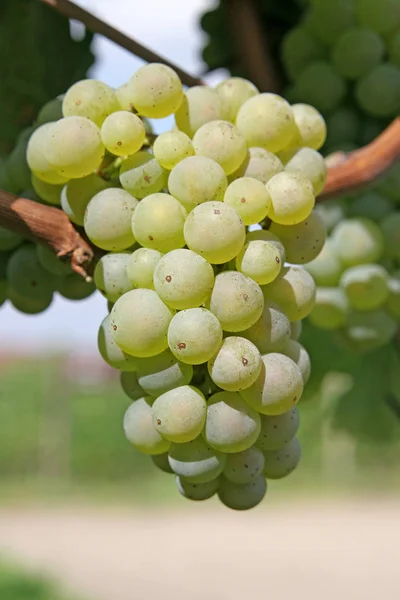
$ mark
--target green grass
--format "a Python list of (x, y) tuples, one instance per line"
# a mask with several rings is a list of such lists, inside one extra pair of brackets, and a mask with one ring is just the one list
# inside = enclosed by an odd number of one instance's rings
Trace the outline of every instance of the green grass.
[(77, 600), (77, 599), (63, 593), (53, 583), (42, 577), (27, 572), (13, 565), (4, 562), (0, 562), (0, 598), (3, 600)]

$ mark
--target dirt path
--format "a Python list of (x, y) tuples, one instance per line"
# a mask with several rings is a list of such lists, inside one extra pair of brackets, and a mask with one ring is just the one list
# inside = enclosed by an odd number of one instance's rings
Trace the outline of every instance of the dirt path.
[(365, 504), (359, 502), (334, 505), (287, 504), (244, 514), (198, 506), (178, 512), (110, 510), (94, 508), (0, 510), (0, 554), (5, 553), (58, 578), (70, 589), (90, 599), (107, 600), (352, 600), (399, 600), (399, 559), (400, 503), (380, 502)]

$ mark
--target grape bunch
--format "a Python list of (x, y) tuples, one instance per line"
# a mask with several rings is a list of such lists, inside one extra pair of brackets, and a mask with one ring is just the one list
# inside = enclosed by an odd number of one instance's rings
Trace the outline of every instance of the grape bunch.
[[(74, 84), (62, 98), (61, 113), (35, 126), (27, 142), (26, 158), (36, 195), (43, 201), (59, 204), (74, 224), (83, 226), (88, 239), (103, 253), (94, 270), (94, 284), (108, 302), (108, 312), (100, 326), (98, 338), (99, 353), (108, 364), (120, 371), (121, 386), (132, 402), (124, 416), (125, 435), (136, 449), (151, 456), (157, 468), (175, 475), (179, 493), (192, 500), (204, 500), (216, 494), (226, 506), (239, 510), (253, 508), (264, 498), (268, 479), (284, 478), (298, 466), (301, 449), (296, 435), (299, 424), (298, 404), (310, 374), (310, 357), (299, 341), (302, 320), (309, 315), (315, 304), (316, 286), (311, 275), (301, 266), (317, 258), (325, 243), (325, 223), (313, 206), (326, 181), (326, 164), (318, 150), (325, 142), (326, 126), (319, 112), (308, 104), (291, 105), (277, 94), (261, 93), (247, 80), (232, 77), (213, 88), (199, 85), (184, 91), (176, 72), (162, 64), (149, 64), (139, 69), (127, 83), (115, 90), (100, 81), (86, 80)], [(7, 260), (5, 293), (16, 285), (17, 276), (29, 282), (35, 261), (37, 289), (45, 286), (38, 274), (51, 273), (50, 263), (68, 269), (50, 252), (22, 243)], [(172, 115), (177, 126), (156, 136), (148, 122)], [(20, 289), (29, 299), (32, 289)], [(59, 99), (50, 108), (59, 111)]]

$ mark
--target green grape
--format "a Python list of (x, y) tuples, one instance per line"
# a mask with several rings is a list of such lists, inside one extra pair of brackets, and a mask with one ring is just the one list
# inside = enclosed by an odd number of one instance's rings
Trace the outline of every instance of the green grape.
[(325, 121), (322, 115), (317, 109), (310, 105), (302, 103), (291, 105), (297, 129), (298, 140), (301, 146), (306, 146), (318, 150), (322, 147), (325, 141), (327, 133), (327, 129)]
[(174, 473), (171, 468), (168, 461), (168, 453), (162, 453), (164, 454), (155, 455), (151, 456), (151, 459), (155, 466), (159, 469), (165, 473), (169, 474), (173, 474)]
[(281, 259), (282, 265), (286, 260), (286, 253), (285, 248), (280, 239), (274, 234), (269, 230), (257, 229), (247, 232), (246, 238), (246, 242), (250, 242), (256, 240), (262, 240), (270, 243), (274, 245), (279, 252)]
[(246, 100), (258, 94), (259, 92), (255, 85), (246, 79), (239, 77), (232, 77), (223, 81), (216, 86), (216, 91), (223, 101), (224, 109), (224, 118), (229, 121), (235, 122), (236, 117), (239, 110)]
[(222, 452), (229, 453), (233, 453), (240, 452), (249, 448), (254, 444), (260, 432), (260, 415), (255, 411), (242, 400), (238, 393), (223, 391), (215, 394), (211, 396), (208, 402), (206, 425), (203, 434), (206, 441), (210, 446)]
[(139, 248), (130, 255), (127, 265), (127, 275), (134, 287), (141, 288), (156, 289), (154, 288), (153, 277), (155, 268), (160, 260), (163, 256), (162, 252), (148, 248)]
[(107, 116), (118, 110), (119, 106), (117, 98), (114, 90), (104, 83), (97, 80), (88, 79), (79, 81), (70, 87), (63, 98), (62, 109), (64, 117), (83, 117), (88, 119), (95, 123), (100, 128)]
[(6, 162), (7, 168), (7, 174), (9, 179), (14, 187), (20, 190), (32, 187), (31, 186), (31, 172), (27, 160), (26, 154), (27, 150), (28, 140), (19, 140), (12, 151), (9, 155)]
[(373, 221), (379, 221), (393, 211), (393, 205), (389, 198), (372, 190), (356, 196), (351, 203), (348, 212), (349, 216), (365, 217)]
[(297, 321), (290, 323), (291, 329), (291, 333), (290, 338), (293, 340), (298, 341), (301, 335), (302, 331), (302, 321), (300, 320), (301, 321)]
[(295, 436), (291, 441), (281, 448), (274, 450), (264, 451), (264, 457), (265, 461), (264, 468), (264, 475), (269, 479), (280, 479), (288, 475), (293, 472), (300, 462), (301, 454), (301, 447), (298, 440)]
[(257, 322), (263, 312), (264, 300), (261, 288), (255, 281), (236, 271), (225, 271), (217, 275), (210, 300), (209, 307), (212, 313), (216, 316), (224, 331), (237, 332), (247, 329)]
[(328, 239), (316, 258), (310, 262), (304, 265), (304, 267), (310, 274), (318, 286), (336, 286), (339, 282), (341, 274), (344, 268), (334, 250), (333, 245), (330, 239)]
[(193, 308), (178, 312), (171, 321), (168, 331), (168, 345), (174, 355), (183, 362), (194, 365), (206, 362), (216, 353), (221, 344), (223, 335), (221, 326), (218, 320), (210, 311), (203, 308)]
[(205, 303), (211, 295), (214, 283), (214, 272), (210, 264), (203, 258), (190, 250), (184, 249), (179, 249), (169, 252), (160, 259), (154, 271), (154, 285), (157, 292), (163, 301), (169, 306), (175, 309), (185, 309), (198, 307)]
[(158, 136), (154, 143), (153, 148), (154, 156), (162, 167), (169, 170), (173, 169), (180, 161), (195, 154), (191, 139), (184, 133), (180, 131), (172, 131), (170, 132), (165, 132)]
[[(136, 371), (122, 371), (120, 375), (120, 380), (121, 386), (126, 395), (133, 400), (138, 400), (146, 395), (144, 391), (140, 386), (138, 382), (138, 377)], [(133, 358), (126, 355), (128, 360)]]
[(191, 382), (193, 375), (193, 367), (177, 360), (168, 348), (162, 353), (150, 358), (139, 360), (137, 371), (138, 382), (145, 393), (156, 397), (168, 391), (181, 386), (187, 385)]
[(387, 63), (382, 63), (369, 72), (366, 76), (358, 81), (355, 92), (356, 99), (361, 109), (368, 114), (377, 117), (394, 117), (399, 114), (400, 106), (400, 67)]
[(398, 325), (394, 319), (383, 310), (377, 310), (365, 312), (353, 312), (349, 315), (347, 325), (344, 333), (345, 337), (350, 344), (352, 348), (361, 351), (367, 351), (384, 346), (390, 342), (396, 334)]
[(136, 289), (127, 292), (116, 301), (111, 312), (111, 322), (114, 340), (123, 351), (134, 356), (146, 358), (157, 355), (168, 347), (167, 333), (169, 324), (173, 315), (172, 311), (161, 301), (155, 291), (147, 289)]
[(267, 483), (265, 477), (261, 475), (250, 483), (244, 484), (240, 484), (234, 483), (223, 477), (221, 479), (218, 492), (219, 500), (226, 506), (234, 510), (248, 510), (258, 505), (263, 499), (267, 490)]
[(242, 336), (254, 343), (262, 354), (278, 351), (282, 348), (289, 338), (291, 333), (291, 326), (288, 318), (280, 307), (268, 301), (265, 301), (263, 311), (257, 322), (250, 328), (242, 332)]
[(158, 397), (155, 401), (153, 407), (153, 419), (154, 425), (159, 433), (166, 439), (172, 442), (181, 443), (189, 442), (198, 437), (203, 429), (205, 423), (207, 410), (207, 403), (202, 393), (195, 386), (184, 385), (168, 391)]
[(41, 126), (33, 132), (29, 140), (27, 148), (27, 161), (30, 169), (37, 177), (46, 182), (52, 184), (58, 184), (65, 183), (69, 178), (55, 170), (48, 160), (45, 153), (52, 135), (53, 127), (53, 123), (49, 123)]
[(184, 159), (172, 169), (168, 181), (168, 188), (170, 193), (183, 204), (188, 211), (191, 210), (201, 203), (211, 200), (223, 200), (224, 194), (228, 184), (225, 173), (220, 165), (212, 159), (202, 156), (192, 156)]
[(326, 52), (324, 46), (309, 33), (306, 28), (300, 25), (289, 30), (283, 38), (281, 49), (281, 58), (286, 72), (291, 79), (295, 80), (306, 66), (316, 60), (325, 58)]
[(398, 261), (400, 260), (400, 212), (396, 212), (388, 215), (382, 220), (380, 224), (382, 233), (384, 240), (386, 252), (386, 255)]
[(345, 267), (378, 262), (383, 255), (384, 249), (384, 237), (379, 227), (371, 220), (364, 218), (354, 218), (341, 221), (333, 230), (331, 238), (333, 250)]
[(169, 464), (173, 472), (177, 474), (182, 480), (195, 484), (207, 483), (216, 479), (222, 472), (226, 464), (226, 455), (209, 447), (201, 436), (186, 443), (176, 443), (172, 444), (169, 452)]
[(381, 193), (385, 195), (393, 201), (398, 204), (400, 203), (400, 162), (398, 159), (386, 173), (385, 176), (380, 179), (376, 185), (376, 189)]
[(344, 31), (335, 43), (332, 53), (332, 63), (337, 72), (342, 76), (349, 79), (355, 80), (365, 75), (380, 63), (385, 53), (385, 46), (379, 35), (369, 29), (358, 27), (354, 27)]
[(260, 285), (264, 285), (269, 283), (275, 279), (279, 274), (282, 265), (280, 252), (275, 245), (270, 242), (263, 240), (254, 240), (246, 243), (236, 258), (236, 269), (253, 280)]
[(321, 203), (317, 203), (314, 210), (320, 215), (325, 224), (326, 228), (328, 232), (332, 231), (336, 226), (341, 221), (345, 218), (345, 208), (342, 202), (338, 201), (330, 200), (329, 202)]
[(226, 190), (224, 197), (224, 202), (233, 208), (241, 218), (245, 225), (255, 224), (265, 219), (268, 213), (271, 201), (265, 186), (261, 181), (248, 177), (240, 177), (231, 182)]
[(63, 117), (62, 108), (62, 97), (57, 97), (44, 104), (40, 110), (36, 119), (36, 125), (40, 126), (46, 123), (57, 121)]
[(83, 178), (70, 180), (64, 187), (61, 193), (61, 206), (64, 211), (72, 222), (80, 226), (84, 226), (84, 217), (87, 206), (92, 197), (101, 191), (111, 187), (111, 184), (94, 173)]
[(253, 446), (241, 452), (230, 454), (227, 457), (226, 465), (223, 471), (223, 477), (235, 484), (249, 484), (261, 475), (263, 474), (264, 464), (264, 457), (262, 451)]
[(292, 158), (285, 164), (285, 171), (299, 173), (305, 175), (310, 181), (313, 187), (314, 193), (316, 196), (321, 193), (325, 185), (327, 177), (327, 168), (324, 160), (321, 154), (317, 151), (311, 148), (305, 147), (296, 152)]
[(341, 106), (327, 117), (327, 137), (326, 142), (329, 147), (335, 146), (339, 146), (345, 142), (356, 143), (362, 130), (362, 124), (359, 113), (354, 109), (347, 106)]
[(394, 36), (390, 39), (389, 48), (389, 58), (391, 63), (396, 65), (400, 67), (400, 30), (393, 35)]
[(263, 365), (259, 376), (253, 385), (240, 392), (243, 399), (255, 410), (263, 414), (272, 415), (279, 415), (291, 409), (300, 400), (304, 387), (302, 374), (299, 367), (292, 359), (285, 355), (280, 353), (270, 353), (262, 356)]
[(188, 89), (179, 108), (175, 114), (175, 120), (177, 127), (191, 138), (200, 127), (206, 123), (224, 118), (225, 104), (217, 91), (206, 86), (195, 86)]
[(388, 283), (389, 291), (389, 295), (386, 306), (388, 312), (391, 316), (397, 320), (400, 320), (400, 278), (393, 277), (389, 279)]
[(181, 82), (175, 71), (171, 68), (165, 65), (157, 63), (150, 63), (138, 69), (130, 80), (125, 86), (123, 93), (117, 93), (122, 109), (129, 110), (133, 107), (140, 114), (146, 117), (153, 118), (164, 118), (176, 112), (179, 108), (183, 99), (183, 91)]
[(167, 181), (168, 173), (157, 161), (151, 153), (143, 151), (140, 151), (125, 159), (122, 164), (120, 170), (120, 182), (123, 188), (136, 197), (140, 199), (150, 194), (159, 192), (166, 187)]
[(15, 309), (22, 313), (32, 315), (38, 314), (44, 312), (51, 305), (53, 298), (52, 290), (44, 289), (42, 287), (40, 296), (38, 295), (34, 298), (19, 293), (9, 285), (7, 291), (9, 299)]
[(316, 287), (313, 279), (309, 273), (300, 267), (288, 266), (290, 267), (283, 267), (278, 277), (271, 283), (263, 287), (263, 292), (266, 300), (276, 303), (281, 307), (288, 317), (290, 321), (295, 321), (303, 319), (310, 314), (315, 302)]
[(7, 229), (0, 227), (0, 250), (1, 252), (15, 249), (22, 243), (23, 239), (21, 236)]
[(127, 267), (130, 257), (129, 253), (112, 253), (104, 255), (100, 258), (96, 265), (94, 273), (94, 282), (100, 293), (113, 303), (125, 293), (133, 288), (133, 286), (127, 274)]
[(118, 251), (126, 249), (133, 245), (135, 241), (131, 225), (131, 218), (135, 210), (138, 205), (138, 201), (126, 191), (119, 188), (108, 188), (95, 194), (89, 202), (87, 206), (84, 218), (84, 225), (86, 234), (93, 243), (100, 248), (110, 251)]
[(256, 442), (256, 447), (260, 449), (262, 452), (275, 450), (279, 450), (291, 441), (297, 433), (300, 422), (300, 417), (297, 405), (288, 411), (279, 415), (273, 416), (261, 415), (261, 431), (259, 437)]
[(300, 74), (295, 84), (295, 91), (296, 97), (300, 98), (306, 103), (314, 107), (323, 113), (332, 111), (340, 105), (346, 95), (347, 87), (346, 81), (338, 74), (335, 71), (331, 65), (323, 61), (317, 61), (308, 65)]
[[(137, 367), (137, 359), (123, 352), (117, 345), (114, 340), (112, 333), (111, 319), (109, 314), (103, 320), (99, 328), (97, 341), (99, 352), (105, 362), (115, 369), (119, 369), (122, 371), (135, 371)], [(129, 397), (132, 397), (131, 392), (126, 391), (132, 387), (131, 386), (132, 382), (125, 379), (121, 381), (121, 385)], [(141, 397), (145, 394), (142, 394), (138, 397)]]
[(359, 21), (362, 25), (375, 31), (381, 34), (386, 34), (400, 26), (400, 8), (398, 0), (379, 0), (379, 3), (374, 0), (356, 0), (356, 14)]
[(184, 225), (187, 213), (184, 207), (171, 195), (164, 193), (155, 193), (147, 196), (140, 202), (132, 216), (132, 226), (133, 234), (138, 243), (145, 247), (156, 249), (160, 252), (165, 253), (178, 248), (182, 248), (185, 244), (184, 233)]
[(37, 300), (41, 301), (43, 297), (48, 298), (52, 297), (53, 281), (53, 276), (46, 270), (42, 266), (39, 261), (35, 245), (31, 244), (25, 244), (16, 250), (9, 259), (7, 265), (7, 279), (11, 287), (18, 296), (25, 297), (33, 301)]
[(223, 168), (225, 173), (228, 175), (236, 171), (245, 159), (247, 152), (246, 139), (235, 125), (227, 121), (219, 120), (203, 124), (195, 133), (193, 139), (193, 147), (197, 156), (205, 156), (214, 160)]
[(246, 158), (243, 162), (239, 169), (232, 174), (229, 178), (231, 182), (240, 177), (255, 179), (265, 184), (275, 175), (279, 172), (283, 170), (283, 165), (276, 155), (263, 148), (251, 147), (248, 151)]
[(299, 368), (301, 372), (304, 386), (305, 386), (310, 376), (311, 372), (311, 364), (310, 357), (308, 353), (304, 347), (298, 342), (294, 340), (290, 339), (286, 343), (284, 347), (282, 348), (281, 353), (287, 356), (295, 362)]
[(251, 146), (261, 147), (274, 153), (287, 147), (292, 141), (296, 133), (296, 129), (293, 112), (290, 106), (285, 99), (275, 94), (269, 93), (263, 93), (255, 96), (246, 101), (239, 110), (237, 117), (236, 124), (238, 128), (244, 136), (248, 145)]
[(104, 121), (101, 127), (101, 137), (104, 145), (108, 151), (115, 155), (120, 156), (132, 155), (140, 150), (144, 142), (146, 134), (142, 120), (136, 115), (128, 111), (117, 111), (109, 115)]
[(209, 262), (213, 264), (221, 264), (230, 261), (240, 252), (245, 240), (245, 227), (239, 215), (226, 203), (212, 201), (206, 202), (196, 207), (189, 213), (184, 226), (184, 236), (187, 246), (193, 251), (201, 255)]
[(61, 194), (65, 184), (51, 184), (39, 179), (33, 172), (31, 180), (31, 185), (38, 196), (47, 203), (59, 206), (61, 205)]
[(316, 259), (323, 249), (326, 239), (326, 229), (323, 220), (317, 212), (312, 211), (308, 218), (304, 221), (296, 225), (288, 226), (271, 223), (270, 231), (279, 237), (286, 249), (286, 258), (288, 262), (296, 264), (304, 264)]
[(322, 0), (318, 0), (312, 3), (310, 10), (307, 16), (306, 26), (308, 31), (324, 44), (332, 45), (344, 30), (346, 30), (353, 25), (355, 19), (354, 12), (354, 0)]
[(317, 287), (315, 305), (309, 317), (310, 322), (318, 328), (330, 330), (339, 328), (344, 326), (347, 320), (349, 310), (348, 301), (346, 296), (342, 289), (330, 287)]
[(76, 273), (71, 273), (60, 280), (57, 286), (57, 290), (59, 294), (68, 299), (77, 301), (85, 299), (94, 293), (95, 289), (95, 285), (91, 282), (85, 281), (81, 276)]
[(37, 255), (39, 262), (44, 269), (53, 275), (60, 276), (67, 275), (71, 273), (71, 268), (70, 259), (64, 256), (64, 261), (52, 250), (46, 247), (41, 245), (36, 246)]
[(153, 408), (154, 398), (147, 396), (133, 402), (127, 410), (124, 417), (124, 429), (126, 438), (142, 453), (152, 455), (162, 454), (168, 451), (170, 446), (170, 442), (163, 438), (157, 430), (153, 421)]
[(100, 131), (96, 124), (84, 117), (76, 116), (70, 116), (48, 125), (50, 128), (47, 143), (44, 150), (45, 156), (51, 166), (65, 178), (77, 178), (84, 177), (97, 170), (101, 163), (104, 156), (105, 149), (101, 140)]
[(311, 213), (315, 203), (315, 198), (312, 185), (309, 179), (300, 173), (291, 173), (283, 171), (270, 179), (266, 185), (267, 190), (271, 199), (271, 205), (268, 215), (273, 221), (282, 225), (295, 225), (307, 219)]
[(261, 354), (255, 345), (247, 339), (242, 337), (233, 336), (225, 339), (224, 340), (216, 355), (211, 358), (208, 362), (208, 372), (213, 382), (220, 388), (227, 391), (239, 391), (248, 387), (257, 379), (261, 369)]
[(383, 305), (388, 298), (389, 293), (388, 282), (388, 273), (382, 266), (374, 264), (368, 265), (359, 265), (351, 267), (344, 272), (340, 281), (340, 285), (347, 297), (351, 307), (359, 311), (367, 311), (376, 309)]
[(201, 484), (194, 484), (184, 480), (176, 476), (176, 484), (177, 488), (181, 495), (190, 500), (197, 501), (201, 501), (206, 500), (212, 497), (217, 491), (219, 487), (219, 478), (209, 482)]

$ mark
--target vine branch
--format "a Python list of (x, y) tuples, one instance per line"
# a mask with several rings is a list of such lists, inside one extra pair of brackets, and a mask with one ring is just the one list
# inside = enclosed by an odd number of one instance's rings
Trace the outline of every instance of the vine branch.
[(183, 83), (189, 86), (200, 85), (204, 83), (201, 80), (191, 75), (176, 65), (105, 22), (100, 18), (82, 8), (70, 0), (39, 0), (39, 1), (55, 10), (69, 19), (80, 21), (92, 32), (103, 36), (147, 62), (157, 62), (162, 63), (174, 69)]

